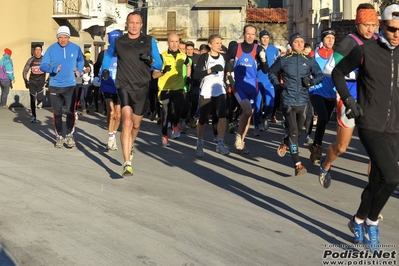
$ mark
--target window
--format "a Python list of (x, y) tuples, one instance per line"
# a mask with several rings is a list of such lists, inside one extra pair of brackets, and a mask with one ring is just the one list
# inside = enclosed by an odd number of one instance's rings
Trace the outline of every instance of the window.
[(269, 0), (268, 2), (268, 6), (266, 7), (271, 8), (278, 8), (285, 7), (286, 5), (286, 0)]
[(91, 46), (93, 45), (89, 44), (84, 44), (83, 54), (84, 53), (87, 51), (91, 52)]
[(172, 32), (175, 32), (176, 30), (176, 12), (167, 12), (167, 30), (168, 34)]
[(220, 16), (219, 17), (220, 13), (219, 10), (210, 10), (209, 13), (209, 35), (215, 34), (219, 34), (219, 30)]

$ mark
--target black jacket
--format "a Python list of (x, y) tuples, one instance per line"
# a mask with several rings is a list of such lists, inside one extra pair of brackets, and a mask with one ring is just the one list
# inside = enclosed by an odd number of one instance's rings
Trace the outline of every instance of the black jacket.
[(345, 80), (345, 76), (353, 70), (359, 68), (357, 83), (358, 96), (357, 101), (363, 109), (364, 115), (360, 117), (356, 120), (356, 125), (361, 128), (389, 133), (399, 133), (399, 72), (399, 47), (392, 50), (384, 43), (380, 39), (375, 42), (369, 42), (361, 46), (356, 47), (336, 65), (332, 73), (332, 77), (341, 98), (345, 99), (350, 96)]

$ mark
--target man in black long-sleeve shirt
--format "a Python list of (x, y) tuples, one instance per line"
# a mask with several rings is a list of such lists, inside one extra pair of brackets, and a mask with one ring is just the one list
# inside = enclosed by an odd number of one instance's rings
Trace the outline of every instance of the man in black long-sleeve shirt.
[(258, 94), (257, 73), (258, 66), (265, 73), (267, 73), (269, 69), (265, 53), (262, 47), (254, 43), (257, 30), (253, 25), (246, 25), (243, 30), (244, 42), (238, 44), (232, 47), (228, 52), (228, 58), (234, 59), (235, 95), (243, 111), (240, 120), (238, 131), (236, 135), (235, 146), (236, 149), (244, 154), (248, 154), (249, 153), (245, 146), (244, 140), (249, 128), (251, 119), (253, 113), (257, 95)]
[[(346, 117), (355, 118), (358, 129), (359, 137), (370, 158), (371, 166), (369, 181), (362, 194), (360, 205), (355, 215), (348, 225), (354, 236), (356, 243), (365, 243), (372, 252), (379, 250), (379, 239), (378, 216), (399, 182), (399, 168), (397, 162), (399, 151), (399, 125), (398, 121), (399, 115), (399, 85), (397, 81), (399, 77), (399, 5), (395, 4), (386, 7), (382, 15), (379, 37), (376, 42), (369, 42), (355, 48), (337, 64), (332, 73), (332, 77), (337, 90), (344, 102), (346, 109)], [(359, 67), (358, 78), (358, 99), (357, 103), (349, 92), (344, 76)]]

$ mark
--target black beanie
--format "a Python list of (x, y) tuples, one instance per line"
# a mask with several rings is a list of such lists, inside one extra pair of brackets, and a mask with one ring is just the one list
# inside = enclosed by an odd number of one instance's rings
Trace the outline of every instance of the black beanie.
[(327, 35), (331, 35), (335, 36), (335, 30), (331, 28), (329, 28), (327, 29), (322, 31), (321, 36), (321, 37), (322, 42)]
[(295, 39), (300, 38), (302, 38), (304, 41), (304, 38), (301, 34), (297, 32), (297, 33), (292, 34), (289, 39), (289, 43), (292, 48), (292, 43), (293, 43)]

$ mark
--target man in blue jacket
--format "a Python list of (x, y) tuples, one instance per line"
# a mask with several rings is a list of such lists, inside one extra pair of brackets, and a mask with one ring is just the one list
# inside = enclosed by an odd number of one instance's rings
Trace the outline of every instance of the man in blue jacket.
[[(39, 69), (50, 74), (49, 86), (50, 96), (50, 100), (53, 111), (53, 119), (57, 138), (55, 147), (62, 148), (64, 143), (70, 148), (75, 146), (73, 135), (75, 127), (75, 102), (76, 94), (75, 90), (76, 82), (76, 76), (81, 76), (84, 68), (84, 57), (80, 47), (76, 44), (69, 41), (70, 37), (70, 29), (66, 26), (61, 26), (57, 32), (57, 42), (53, 44), (49, 47), (44, 55)], [(62, 117), (62, 109), (64, 102), (67, 109), (66, 127), (67, 133), (64, 140), (63, 136)]]
[[(282, 158), (285, 154), (288, 146), (295, 166), (295, 175), (305, 174), (308, 171), (302, 165), (299, 159), (298, 144), (298, 138), (306, 117), (306, 110), (309, 100), (308, 92), (309, 88), (322, 82), (323, 74), (315, 59), (303, 54), (304, 44), (304, 38), (300, 33), (296, 33), (290, 36), (289, 43), (292, 48), (292, 52), (278, 59), (271, 67), (269, 73), (269, 78), (275, 89), (281, 91), (281, 97), (282, 111), (285, 118), (285, 126), (287, 133), (283, 138), (282, 143), (278, 148), (277, 152)], [(284, 83), (280, 85), (279, 77), (280, 72)]]

